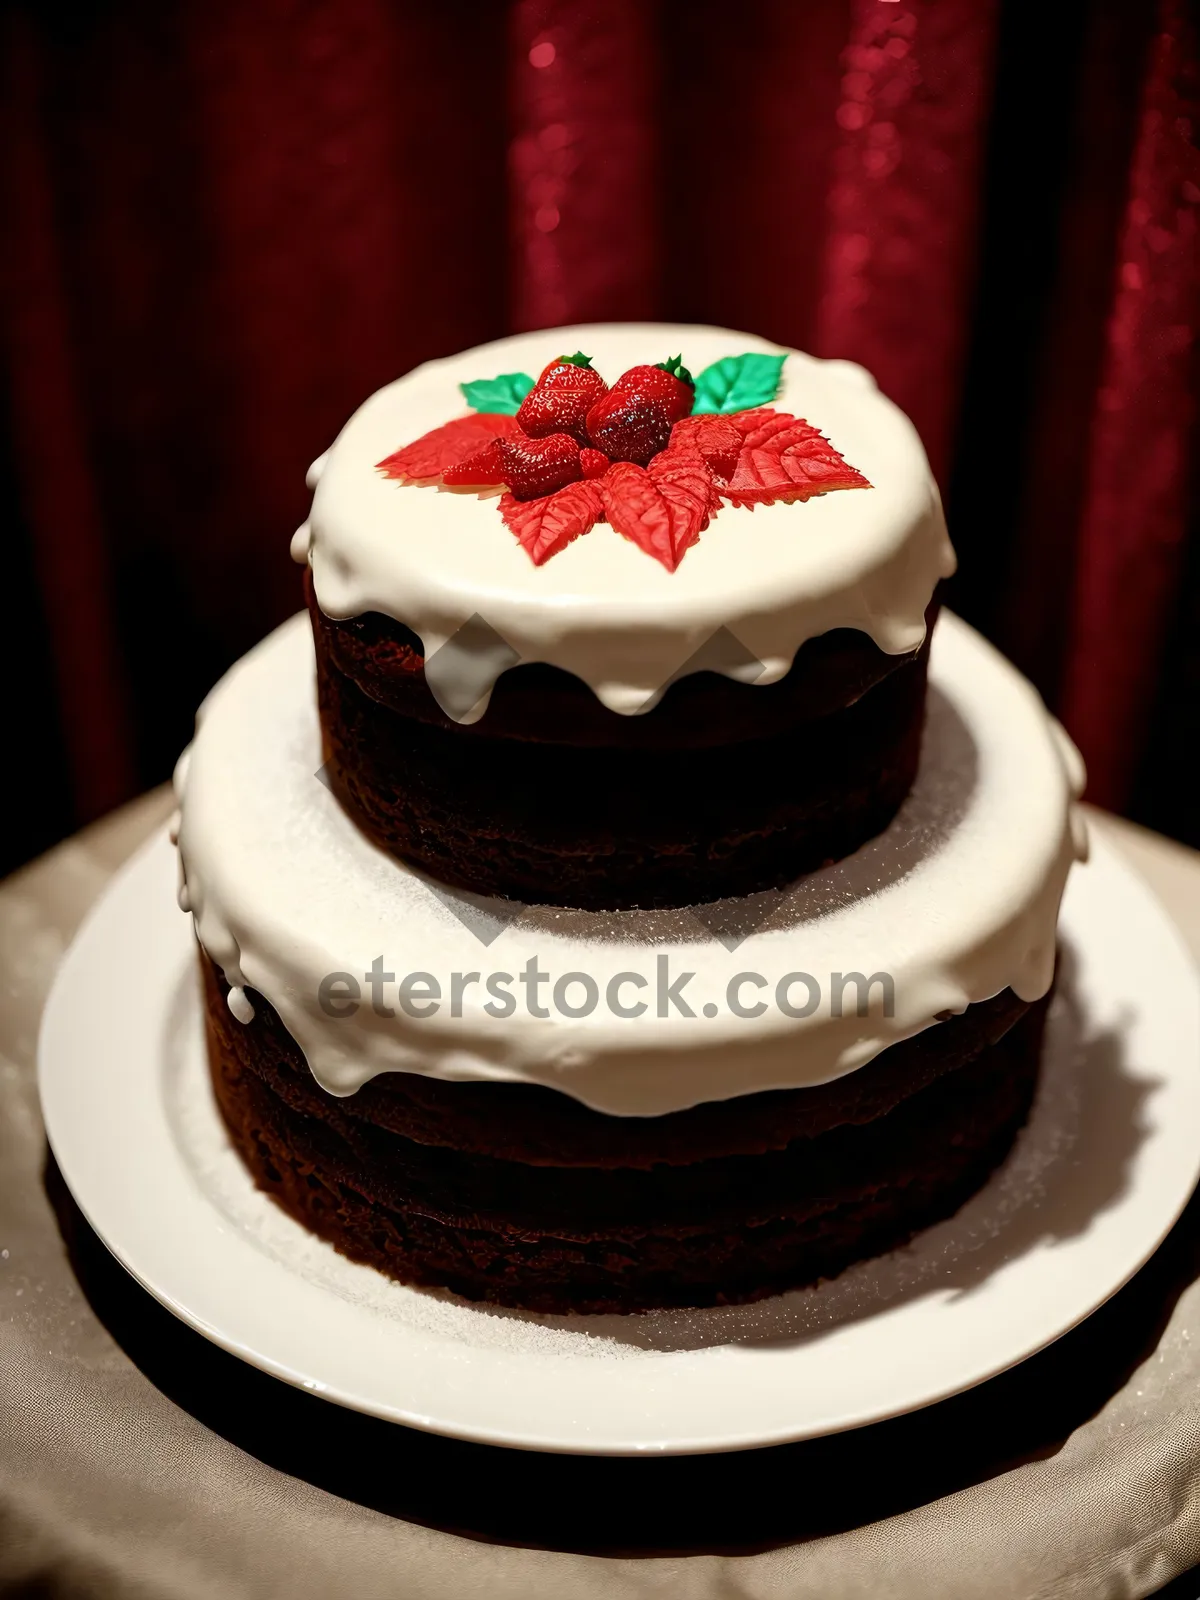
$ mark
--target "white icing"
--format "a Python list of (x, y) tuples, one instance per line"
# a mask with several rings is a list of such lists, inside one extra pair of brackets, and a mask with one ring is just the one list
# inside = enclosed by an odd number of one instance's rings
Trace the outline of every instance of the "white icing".
[[(1086, 786), (1086, 769), (1080, 752), (1060, 722), (1048, 714), (1051, 730), (1068, 774), (1073, 794), (1077, 796), (1082, 795)], [(1078, 860), (1086, 863), (1089, 853), (1088, 833), (1085, 820), (1081, 811), (1072, 809), (1072, 822), (1075, 853)]]
[[(442, 1078), (543, 1083), (613, 1115), (650, 1115), (769, 1088), (821, 1083), (856, 1068), (899, 1039), (1008, 986), (1031, 1001), (1052, 981), (1057, 911), (1067, 873), (1082, 844), (1070, 812), (1082, 769), (1029, 684), (971, 629), (944, 613), (933, 642), (929, 718), (918, 783), (890, 829), (847, 860), (773, 895), (693, 910), (592, 914), (488, 902), (454, 894), (395, 862), (366, 841), (316, 775), (321, 763), (310, 632), (304, 617), (287, 623), (236, 665), (206, 700), (183, 783), (181, 848), (199, 940), (236, 989), (255, 988), (273, 1004), (324, 1088), (341, 1096), (390, 1068)], [(418, 1019), (403, 1011), (393, 983), (382, 995), (393, 1016), (375, 1014), (364, 979), (378, 956), (386, 973), (432, 973), (448, 994), (451, 973), (519, 973), (532, 956), (554, 979), (570, 972), (590, 974), (602, 995), (617, 973), (646, 975), (651, 1008), (639, 1019), (622, 1019), (604, 1006), (574, 1020), (554, 1010), (540, 1019), (520, 1005), (507, 1019), (487, 1015), (481, 983), (466, 987), (458, 1018), (444, 1002), (436, 1015)], [(795, 970), (816, 975), (824, 995), (811, 1016), (788, 1017), (773, 1005), (757, 1020), (733, 1015), (725, 1002), (731, 977), (749, 971), (776, 982)], [(845, 1015), (833, 1015), (828, 978), (833, 971), (892, 974), (895, 1014), (857, 1017), (851, 988)], [(342, 971), (362, 982), (363, 1001), (353, 1018), (329, 1016), (317, 1002), (321, 981)], [(658, 958), (666, 957), (671, 982), (684, 970), (696, 973), (684, 992), (696, 1016), (657, 1015), (654, 988)], [(697, 920), (720, 933), (757, 927), (731, 949)], [(617, 997), (629, 1004), (642, 992), (626, 986)]]
[[(182, 800), (191, 753), (191, 744), (183, 750), (176, 763), (172, 780), (173, 791), (178, 802)], [(179, 909), (186, 914), (192, 911), (190, 892), (187, 884), (183, 855), (179, 853), (176, 860), (178, 865), (176, 898)], [(169, 837), (172, 844), (178, 846), (182, 825), (182, 807), (178, 804), (169, 821)]]
[(307, 520), (298, 527), (292, 537), (289, 548), (292, 559), (298, 564), (304, 565), (308, 560), (311, 540), (311, 529)]
[(232, 986), (229, 991), (227, 997), (227, 1004), (230, 1012), (236, 1020), (244, 1025), (254, 1020), (255, 1013), (253, 1005), (242, 986)]
[[(776, 406), (810, 420), (871, 481), (872, 489), (835, 492), (801, 504), (741, 508), (724, 505), (673, 574), (602, 522), (541, 567), (535, 567), (501, 520), (493, 498), (387, 481), (376, 469), (380, 459), (465, 410), (459, 382), (515, 369), (535, 373), (564, 349), (584, 348), (611, 381), (629, 366), (681, 350), (694, 372), (727, 354), (781, 348), (732, 330), (660, 324), (610, 324), (524, 334), (425, 365), (370, 397), (308, 475), (317, 485), (310, 517), (292, 540), (293, 558), (311, 565), (318, 601), (326, 614), (339, 619), (377, 610), (411, 627), (430, 658), (472, 618), (483, 619), (519, 661), (547, 661), (581, 677), (611, 710), (632, 715), (652, 708), (671, 679), (724, 627), (761, 666), (753, 681), (767, 685), (784, 676), (803, 641), (837, 627), (859, 628), (890, 655), (914, 650), (924, 639), (923, 615), (937, 581), (955, 569), (940, 502), (917, 432), (860, 366), (789, 353)], [(496, 652), (462, 650), (448, 713), (465, 723), (483, 716), (497, 673)]]

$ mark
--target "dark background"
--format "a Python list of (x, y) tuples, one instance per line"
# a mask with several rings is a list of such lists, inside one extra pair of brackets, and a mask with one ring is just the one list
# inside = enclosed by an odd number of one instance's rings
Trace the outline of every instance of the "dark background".
[(665, 0), (649, 2), (323, 0), (70, 5), (3, 3), (3, 447), (0, 470), (6, 577), (0, 647), (10, 760), (0, 871), (169, 774), (202, 695), (229, 662), (300, 602), (287, 539), (305, 511), (304, 469), (366, 394), (419, 361), (516, 329), (603, 318), (713, 321), (868, 365), (919, 425), (943, 487), (961, 567), (952, 602), (1028, 671), (1085, 751), (1095, 800), (1200, 845), (1200, 815), (1190, 773), (1200, 727), (1200, 560), (1195, 485), (1199, 81), (1196, 12), (1181, 0), (1001, 0)]

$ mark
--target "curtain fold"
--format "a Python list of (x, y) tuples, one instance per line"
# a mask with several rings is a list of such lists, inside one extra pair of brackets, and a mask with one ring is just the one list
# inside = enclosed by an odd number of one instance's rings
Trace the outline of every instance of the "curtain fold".
[(1130, 794), (1152, 704), (1187, 533), (1196, 415), (1195, 333), (1200, 314), (1200, 152), (1196, 144), (1200, 91), (1194, 28), (1182, 0), (1162, 0), (1143, 89), (1099, 387), (1094, 397), (1087, 482), (1081, 524), (1061, 714), (1088, 758), (1091, 796), (1119, 810)]
[(612, 0), (601, 10), (569, 0), (516, 0), (509, 17), (508, 50), (510, 121), (508, 151), (510, 255), (512, 267), (510, 323), (514, 331), (599, 320), (637, 320), (652, 317), (659, 300), (659, 90), (653, 8), (637, 0)]
[(1060, 705), (1082, 523), (1087, 500), (1091, 418), (1103, 368), (1107, 317), (1112, 301), (1129, 166), (1135, 149), (1144, 78), (1156, 20), (1148, 8), (1104, 0), (1089, 12), (1071, 124), (1075, 132), (1065, 156), (1055, 264), (1039, 347), (1033, 356), (1028, 424), (1019, 465), (1020, 480), (1006, 561), (997, 565), (1003, 590), (996, 607), (998, 641), (1052, 702)]
[(1001, 479), (1014, 511), (981, 550), (970, 526), (952, 527), (964, 559), (962, 602), (1032, 674), (1082, 745), (1098, 801), (1121, 806), (1135, 781), (1179, 585), (1192, 507), (1197, 303), (1197, 38), (1185, 0), (1100, 0), (1081, 8), (1080, 53), (1056, 67), (1073, 110), (1046, 133), (1069, 180), (1053, 226), (1033, 242), (1052, 288), (1017, 355), (1039, 374), (1023, 429), (987, 403), (988, 370), (972, 372), (976, 404), (962, 410), (968, 355), (980, 342), (980, 250), (1000, 181), (1018, 182), (993, 131), (1011, 123), (1023, 80), (1010, 0), (712, 0), (515, 1), (485, 8), (464, 0), (187, 0), (173, 8), (126, 0), (74, 12), (13, 0), (6, 10), (3, 178), (12, 240), (2, 282), (19, 535), (30, 547), (56, 669), (52, 692), (81, 821), (165, 773), (207, 680), (297, 603), (286, 541), (304, 511), (303, 469), (367, 392), (420, 361), (515, 329), (607, 318), (716, 321), (866, 364), (919, 425), (942, 483), (968, 475), (975, 505)]
[(857, 360), (875, 373), (881, 388), (909, 413), (922, 435), (936, 475), (943, 481), (948, 473), (974, 287), (981, 161), (992, 83), (996, 17), (991, 0), (928, 0), (911, 5), (855, 0), (848, 43), (841, 55), (841, 93), (835, 115), (839, 136), (827, 184), (823, 278), (814, 339), (815, 353)]
[(5, 327), (13, 424), (13, 446), (34, 538), (33, 562), (48, 626), (65, 755), (77, 810), (83, 819), (99, 815), (130, 796), (137, 782), (129, 734), (126, 686), (120, 669), (105, 530), (88, 449), (84, 396), (79, 393), (69, 304), (60, 256), (53, 182), (47, 155), (43, 73), (36, 37), (25, 16), (4, 16), (4, 142), (9, 156), (4, 169), (3, 206), (11, 231), (5, 275)]

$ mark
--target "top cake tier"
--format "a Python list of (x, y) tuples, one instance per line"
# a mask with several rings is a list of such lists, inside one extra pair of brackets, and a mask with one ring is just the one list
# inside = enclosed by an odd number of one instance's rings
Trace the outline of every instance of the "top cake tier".
[[(912, 424), (856, 364), (819, 360), (734, 331), (672, 324), (610, 324), (550, 330), (510, 338), (423, 366), (373, 395), (351, 418), (326, 456), (313, 466), (313, 510), (295, 545), (298, 559), (310, 561), (318, 603), (327, 617), (345, 619), (376, 611), (417, 633), (427, 659), (477, 616), (523, 661), (550, 663), (582, 679), (606, 707), (625, 716), (650, 710), (670, 680), (725, 627), (754, 658), (753, 681), (759, 688), (783, 678), (803, 641), (840, 627), (860, 629), (887, 655), (914, 651), (925, 636), (924, 614), (938, 580), (954, 571), (954, 559), (927, 459)], [(385, 476), (377, 464), (434, 428), (468, 412), (461, 385), (515, 372), (535, 376), (559, 354), (579, 349), (610, 384), (629, 368), (681, 353), (692, 374), (744, 352), (785, 357), (772, 407), (808, 421), (871, 486), (757, 506), (723, 503), (672, 572), (604, 521), (538, 566), (503, 522), (496, 497), (400, 483)], [(513, 664), (511, 656), (463, 639), (461, 672), (474, 680), (440, 691), (442, 707), (458, 722), (482, 717), (498, 670)], [(746, 663), (724, 669), (746, 681)]]
[[(354, 816), (383, 845), (448, 880), (479, 892), (581, 905), (684, 903), (772, 886), (850, 850), (887, 823), (911, 782), (924, 697), (924, 647), (939, 584), (955, 567), (936, 488), (915, 429), (859, 366), (818, 360), (733, 331), (665, 324), (583, 326), (519, 336), (425, 365), (370, 398), (311, 471), (315, 501), (292, 549), (307, 564), (331, 781)], [(523, 399), (543, 371), (566, 356), (560, 368)]]

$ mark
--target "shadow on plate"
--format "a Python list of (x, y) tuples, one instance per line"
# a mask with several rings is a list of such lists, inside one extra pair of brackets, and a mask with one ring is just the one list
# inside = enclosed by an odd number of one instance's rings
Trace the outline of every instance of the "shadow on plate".
[[(1126, 1192), (1134, 1159), (1146, 1135), (1143, 1107), (1154, 1081), (1127, 1071), (1124, 1029), (1090, 1027), (1078, 1000), (1076, 954), (1066, 939), (1060, 945), (1056, 985), (1036, 1102), (1011, 1154), (986, 1185), (950, 1218), (921, 1232), (910, 1245), (852, 1267), (815, 1291), (797, 1291), (750, 1304), (616, 1316), (563, 1317), (492, 1306), (473, 1307), (477, 1315), (524, 1321), (658, 1352), (707, 1349), (722, 1344), (787, 1347), (817, 1340), (849, 1324), (931, 1293), (968, 1296), (1007, 1264), (1040, 1247), (1076, 1237)], [(453, 1296), (426, 1289), (422, 1294), (454, 1300)]]

